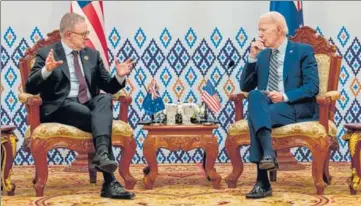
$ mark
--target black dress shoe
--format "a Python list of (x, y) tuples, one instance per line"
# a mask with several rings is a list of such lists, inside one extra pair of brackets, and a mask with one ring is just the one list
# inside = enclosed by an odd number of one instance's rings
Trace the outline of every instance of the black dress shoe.
[(124, 189), (124, 186), (119, 183), (119, 182), (115, 180), (110, 183), (106, 184), (104, 183), (101, 190), (101, 197), (111, 198), (116, 199), (133, 199), (135, 196), (135, 194)]
[(251, 191), (247, 194), (246, 193), (246, 198), (250, 198), (254, 199), (267, 197), (268, 196), (272, 196), (272, 189), (271, 187), (267, 188), (264, 188), (263, 184), (261, 182), (257, 182)]
[(109, 158), (107, 153), (102, 153), (98, 155), (97, 155), (93, 158), (92, 163), (94, 168), (101, 172), (113, 173), (117, 168), (117, 166), (118, 166), (116, 162), (110, 159)]
[(278, 163), (276, 158), (275, 158), (271, 156), (268, 155), (264, 156), (261, 160), (259, 164), (259, 168), (265, 170), (273, 170), (278, 169)]

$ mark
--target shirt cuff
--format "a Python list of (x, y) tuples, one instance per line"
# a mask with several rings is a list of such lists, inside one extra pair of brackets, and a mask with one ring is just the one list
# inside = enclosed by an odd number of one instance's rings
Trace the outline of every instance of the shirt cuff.
[(248, 61), (248, 63), (255, 63), (257, 60), (257, 58), (253, 58), (249, 56)]
[(289, 100), (286, 94), (284, 93), (283, 92), (284, 102), (288, 102)]
[(123, 84), (124, 80), (125, 82), (126, 77), (125, 76), (121, 77), (120, 77), (116, 74), (115, 76), (119, 83), (119, 84)]
[(45, 66), (44, 66), (41, 71), (42, 78), (45, 80), (51, 75), (52, 71), (50, 71), (50, 72), (46, 70)]

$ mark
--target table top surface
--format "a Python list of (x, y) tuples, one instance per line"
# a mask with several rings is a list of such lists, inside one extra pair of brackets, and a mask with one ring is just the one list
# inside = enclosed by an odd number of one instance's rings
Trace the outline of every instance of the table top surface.
[(15, 128), (16, 130), (16, 126), (12, 125), (1, 125), (1, 132), (10, 132), (14, 130)]
[(346, 124), (343, 126), (347, 129), (352, 130), (361, 131), (361, 123), (348, 123), (350, 124)]

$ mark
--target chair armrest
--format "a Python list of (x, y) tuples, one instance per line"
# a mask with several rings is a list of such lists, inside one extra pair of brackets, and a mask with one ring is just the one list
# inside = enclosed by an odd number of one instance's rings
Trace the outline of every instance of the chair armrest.
[(326, 92), (324, 96), (331, 99), (333, 101), (334, 101), (340, 98), (340, 92), (336, 91), (328, 91), (330, 92)]
[(248, 93), (246, 92), (241, 92), (237, 94), (231, 94), (230, 96), (230, 100), (234, 102), (235, 106), (235, 113), (236, 111), (235, 117), (235, 121), (238, 121), (244, 118), (243, 109), (243, 99), (247, 98), (248, 97)]
[(333, 101), (335, 101), (340, 98), (340, 93), (337, 91), (328, 91), (330, 92), (326, 92), (324, 95), (320, 96), (317, 97), (317, 102), (319, 105), (319, 121), (325, 128), (327, 133), (329, 132), (328, 121), (330, 119), (331, 119), (330, 113), (332, 113), (333, 115), (334, 110), (334, 106)]
[(127, 123), (128, 123), (128, 113), (129, 105), (131, 104), (132, 100), (133, 99), (129, 96), (127, 96), (122, 92), (120, 91), (112, 96), (113, 100), (121, 102), (120, 103), (119, 116), (119, 120), (123, 121)]
[(34, 95), (27, 93), (26, 93), (23, 92), (18, 95), (20, 102), (24, 103), (26, 107), (27, 113), (27, 122), (29, 126), (30, 124), (30, 128), (31, 134), (35, 128), (40, 125), (40, 105), (42, 104), (42, 100), (40, 96), (38, 95)]
[[(21, 92), (18, 97), (20, 102), (24, 103), (25, 104), (29, 104), (30, 102), (34, 102), (34, 100), (39, 99), (40, 99), (41, 102), (41, 99), (39, 95), (35, 95), (23, 92)], [(29, 103), (27, 102), (30, 101)], [(41, 105), (40, 103), (39, 105)]]

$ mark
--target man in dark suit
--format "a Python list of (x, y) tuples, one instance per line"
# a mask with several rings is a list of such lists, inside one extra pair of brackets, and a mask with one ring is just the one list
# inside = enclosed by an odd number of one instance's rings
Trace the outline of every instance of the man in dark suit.
[(99, 52), (85, 46), (89, 33), (85, 18), (75, 13), (67, 13), (62, 18), (60, 24), (60, 29), (61, 41), (40, 49), (37, 54), (35, 62), (30, 75), (26, 83), (26, 92), (33, 94), (40, 94), (43, 102), (40, 108), (40, 118), (41, 122), (56, 122), (74, 126), (84, 131), (92, 133), (96, 153), (92, 162), (94, 167), (103, 173), (104, 181), (101, 192), (101, 197), (131, 199), (135, 196), (134, 193), (126, 191), (122, 185), (116, 180), (113, 174), (117, 167), (112, 150), (111, 138), (113, 114), (112, 111), (112, 99), (110, 94), (101, 94), (100, 90), (113, 94), (117, 92), (125, 86), (125, 79), (133, 67), (134, 62), (128, 60), (123, 63), (119, 63), (116, 59), (116, 75), (112, 79), (109, 73), (105, 68)]
[(302, 121), (318, 119), (318, 106), (315, 98), (319, 91), (319, 81), (317, 64), (314, 55), (313, 49), (310, 45), (293, 42), (287, 39), (288, 28), (284, 18), (279, 12), (269, 12), (260, 17), (258, 28), (259, 40), (252, 42), (248, 61), (241, 76), (241, 90), (248, 92), (248, 122), (250, 133), (251, 142), (250, 149), (250, 161), (257, 164), (257, 180), (255, 186), (246, 196), (248, 198), (260, 198), (272, 195), (272, 189), (267, 174), (267, 170), (273, 170), (278, 168), (278, 165), (272, 144), (271, 133), (272, 128)]

